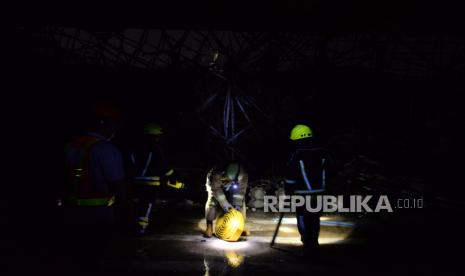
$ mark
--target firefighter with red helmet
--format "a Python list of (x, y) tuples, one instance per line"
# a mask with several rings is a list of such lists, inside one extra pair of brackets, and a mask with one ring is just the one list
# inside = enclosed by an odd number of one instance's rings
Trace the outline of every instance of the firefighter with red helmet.
[(126, 188), (122, 154), (119, 149), (110, 141), (115, 134), (119, 117), (117, 111), (106, 106), (96, 108), (88, 122), (87, 130), (67, 144), (65, 151), (65, 167), (67, 179), (61, 193), (61, 199), (63, 211), (64, 232), (69, 249), (78, 260), (82, 268), (94, 268), (102, 254), (106, 243), (111, 235), (115, 219), (115, 206), (123, 207), (119, 210), (130, 210)]

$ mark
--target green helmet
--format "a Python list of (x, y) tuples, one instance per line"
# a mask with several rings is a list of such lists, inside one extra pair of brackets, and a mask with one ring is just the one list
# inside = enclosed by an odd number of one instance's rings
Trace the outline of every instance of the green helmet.
[(154, 135), (159, 135), (163, 134), (163, 132), (161, 126), (155, 123), (149, 123), (144, 126), (144, 132), (145, 134)]
[(292, 140), (296, 140), (308, 138), (313, 137), (313, 133), (309, 126), (303, 125), (297, 125), (291, 130), (290, 139)]
[(226, 175), (230, 180), (235, 181), (236, 181), (242, 178), (243, 174), (243, 170), (241, 166), (237, 163), (232, 163), (228, 165), (226, 169)]

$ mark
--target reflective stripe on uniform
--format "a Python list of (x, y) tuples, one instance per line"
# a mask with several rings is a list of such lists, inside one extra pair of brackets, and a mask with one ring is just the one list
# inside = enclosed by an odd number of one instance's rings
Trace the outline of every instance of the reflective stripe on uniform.
[(236, 206), (237, 205), (242, 205), (244, 198), (245, 197), (241, 194), (233, 194), (232, 204)]
[(149, 218), (147, 217), (139, 217), (138, 219), (138, 223), (139, 225), (144, 227), (148, 226), (149, 222)]
[(138, 176), (140, 177), (135, 177), (132, 179), (136, 180), (140, 180), (145, 181), (143, 180), (150, 181), (160, 181), (161, 178), (158, 176)]
[[(152, 158), (152, 152), (149, 152), (149, 154), (146, 160), (146, 162), (142, 171), (140, 175), (142, 177), (144, 177), (149, 166), (151, 162)], [(136, 166), (135, 156), (134, 158), (134, 153), (131, 153), (131, 160), (134, 166), (135, 164)]]
[[(306, 194), (313, 193), (324, 192), (325, 190), (325, 171), (323, 168), (322, 177), (322, 189), (319, 189), (315, 190), (311, 188), (310, 182), (308, 178), (306, 173), (305, 166), (302, 160), (299, 160), (302, 176), (306, 185), (308, 189), (309, 190), (303, 190), (295, 191), (295, 193), (300, 194)], [(322, 166), (324, 163), (325, 159), (322, 160)]]
[(324, 166), (325, 164), (325, 158), (322, 158), (322, 184), (323, 190), (325, 189), (326, 181), (326, 174)]
[(306, 194), (310, 194), (323, 192), (326, 190), (324, 189), (318, 189), (316, 190), (297, 190), (293, 192), (296, 194), (300, 194), (298, 195)]
[(114, 197), (95, 198), (83, 199), (79, 199), (71, 200), (68, 202), (72, 205), (81, 206), (111, 206), (113, 205), (115, 201), (115, 197), (113, 196)]
[(172, 170), (171, 168), (169, 171), (165, 173), (165, 176), (171, 176), (174, 172), (173, 168)]
[(147, 222), (150, 215), (152, 208), (152, 203), (149, 203), (148, 206), (148, 208), (147, 208), (145, 217), (147, 218)]
[(216, 199), (213, 197), (209, 197), (207, 201), (206, 206), (214, 206), (218, 205), (218, 203), (217, 199)]
[(285, 179), (284, 181), (288, 184), (294, 184), (298, 182), (295, 180)]
[(160, 186), (161, 184), (161, 178), (158, 176), (140, 176), (138, 177), (134, 177), (133, 179), (135, 183), (136, 184), (141, 185), (156, 186)]
[(150, 152), (148, 158), (147, 158), (145, 166), (141, 175), (141, 176), (145, 176), (147, 170), (149, 165), (151, 162), (152, 156), (152, 152)]
[(161, 184), (161, 182), (159, 181), (135, 181), (133, 182), (137, 185), (154, 186), (160, 186)]
[(229, 202), (227, 200), (225, 195), (223, 194), (219, 194), (221, 195), (216, 196), (216, 199), (222, 208), (224, 208), (224, 207), (229, 205)]
[(303, 178), (306, 185), (308, 189), (309, 190), (311, 191), (312, 190), (309, 179), (308, 179), (305, 168), (304, 162), (301, 160), (299, 160), (301, 172)]
[(139, 217), (138, 219), (139, 221), (148, 223), (149, 219), (148, 217)]

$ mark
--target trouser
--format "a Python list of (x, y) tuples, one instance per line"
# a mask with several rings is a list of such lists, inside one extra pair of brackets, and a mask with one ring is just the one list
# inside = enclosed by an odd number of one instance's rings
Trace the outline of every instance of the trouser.
[[(216, 220), (220, 215), (224, 214), (224, 210), (221, 207), (217, 200), (211, 195), (209, 195), (205, 207), (205, 217), (208, 223), (209, 222)], [(245, 221), (246, 218), (246, 207), (244, 202), (241, 208), (241, 212)]]
[(98, 270), (100, 262), (104, 256), (106, 250), (110, 240), (113, 236), (114, 224), (114, 212), (113, 207), (68, 206), (63, 207), (63, 224), (62, 239), (61, 243), (63, 247), (61, 253), (62, 256), (71, 262), (68, 267), (73, 266), (77, 270), (85, 272)]
[(305, 206), (296, 208), (296, 213), (298, 229), (301, 236), (301, 240), (304, 246), (304, 247), (311, 248), (318, 246), (318, 240), (320, 229), (320, 220), (321, 212), (311, 212), (307, 211)]
[(138, 200), (136, 207), (137, 214), (138, 218), (138, 224), (141, 230), (145, 230), (148, 228), (150, 221), (150, 215), (157, 196), (159, 192), (159, 187), (155, 186), (143, 185), (135, 185), (135, 194)]

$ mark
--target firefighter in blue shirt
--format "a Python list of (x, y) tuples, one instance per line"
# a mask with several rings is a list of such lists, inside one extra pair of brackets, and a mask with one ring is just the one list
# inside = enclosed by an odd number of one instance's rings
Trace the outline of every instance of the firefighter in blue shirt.
[(113, 106), (99, 105), (91, 116), (86, 132), (78, 136), (67, 144), (65, 151), (65, 166), (67, 179), (60, 193), (58, 203), (63, 209), (63, 231), (65, 248), (78, 264), (79, 270), (97, 269), (99, 260), (103, 255), (106, 246), (118, 221), (126, 224), (121, 226), (127, 227), (132, 218), (132, 210), (125, 179), (122, 154), (118, 148), (110, 141), (116, 132), (119, 114)]

